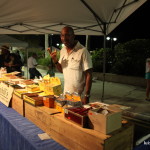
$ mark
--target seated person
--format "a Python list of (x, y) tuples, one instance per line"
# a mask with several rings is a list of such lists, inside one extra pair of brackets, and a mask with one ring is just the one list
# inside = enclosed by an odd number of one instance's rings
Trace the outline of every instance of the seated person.
[(20, 72), (20, 74), (17, 75), (21, 75), (21, 69), (22, 65), (23, 65), (20, 59), (18, 59), (18, 57), (15, 53), (11, 53), (6, 57), (8, 58), (4, 60), (4, 66), (5, 66), (7, 70), (7, 74), (8, 73), (16, 71)]
[(7, 60), (7, 59), (10, 54), (9, 47), (7, 45), (3, 45), (2, 47), (1, 45), (1, 49), (0, 62), (0, 67), (5, 67), (4, 64), (5, 60)]

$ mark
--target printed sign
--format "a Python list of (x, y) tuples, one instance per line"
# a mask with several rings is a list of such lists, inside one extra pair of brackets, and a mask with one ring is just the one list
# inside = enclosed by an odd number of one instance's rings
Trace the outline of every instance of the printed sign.
[(0, 84), (0, 101), (5, 105), (8, 107), (11, 99), (12, 97), (12, 96), (14, 89), (13, 87), (6, 84), (2, 82)]

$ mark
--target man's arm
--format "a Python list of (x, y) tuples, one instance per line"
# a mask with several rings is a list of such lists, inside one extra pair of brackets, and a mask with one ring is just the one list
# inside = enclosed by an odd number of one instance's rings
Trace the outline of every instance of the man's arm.
[(59, 71), (62, 73), (62, 67), (60, 63), (58, 62), (57, 58), (56, 54), (57, 56), (56, 50), (53, 52), (52, 53), (48, 47), (48, 51), (53, 61), (53, 62), (58, 70)]
[(85, 71), (85, 94), (83, 99), (82, 100), (83, 104), (85, 104), (89, 103), (90, 93), (92, 85), (92, 69), (89, 69)]
[(60, 71), (62, 74), (62, 69), (61, 64), (57, 61), (55, 62), (53, 61), (55, 65), (59, 72)]

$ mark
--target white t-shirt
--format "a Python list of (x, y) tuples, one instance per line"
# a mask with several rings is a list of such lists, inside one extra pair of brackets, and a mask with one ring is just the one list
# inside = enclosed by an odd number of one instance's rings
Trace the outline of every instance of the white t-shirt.
[(31, 68), (35, 68), (37, 64), (37, 62), (35, 58), (31, 56), (31, 57), (28, 58), (28, 67)]
[(89, 53), (85, 47), (78, 42), (71, 52), (68, 55), (66, 48), (67, 47), (63, 47), (60, 52), (60, 56), (59, 63), (61, 64), (64, 77), (64, 93), (69, 91), (71, 93), (76, 92), (80, 94), (83, 92), (85, 84), (85, 78), (84, 71), (88, 70), (88, 69), (92, 68), (92, 62), (91, 57)]
[(147, 58), (146, 61), (146, 73), (150, 72), (150, 58)]

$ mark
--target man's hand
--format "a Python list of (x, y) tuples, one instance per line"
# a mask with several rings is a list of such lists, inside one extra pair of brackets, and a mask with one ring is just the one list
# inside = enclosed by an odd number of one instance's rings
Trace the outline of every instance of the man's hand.
[(82, 104), (84, 105), (89, 103), (89, 97), (84, 96), (82, 100)]
[(47, 48), (47, 50), (49, 53), (50, 55), (51, 53), (51, 49), (49, 48)]
[(49, 53), (54, 63), (56, 63), (58, 61), (57, 58), (57, 53), (56, 48), (53, 53), (49, 47), (47, 50)]

